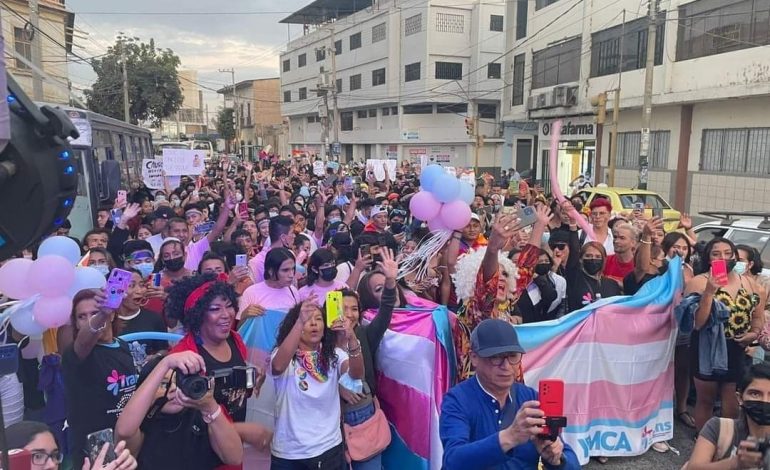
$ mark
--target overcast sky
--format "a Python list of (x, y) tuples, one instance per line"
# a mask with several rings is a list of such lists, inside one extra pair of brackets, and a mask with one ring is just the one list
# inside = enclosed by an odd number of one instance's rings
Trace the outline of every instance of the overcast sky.
[[(216, 89), (230, 83), (230, 75), (217, 72), (221, 68), (235, 68), (236, 81), (257, 78), (278, 77), (278, 53), (285, 48), (289, 35), (288, 26), (277, 22), (313, 0), (224, 0), (214, 1), (192, 0), (67, 0), (67, 8), (75, 14), (75, 28), (89, 34), (87, 39), (75, 38), (76, 53), (82, 57), (93, 57), (104, 53), (108, 45), (113, 44), (118, 31), (141, 38), (144, 42), (154, 37), (157, 47), (170, 48), (181, 58), (182, 67), (197, 70), (201, 85)], [(96, 77), (89, 65), (71, 64), (70, 77), (77, 89), (88, 86)], [(209, 105), (210, 114), (222, 101), (220, 95), (204, 89), (204, 99)], [(301, 34), (301, 25), (291, 25), (292, 39)]]

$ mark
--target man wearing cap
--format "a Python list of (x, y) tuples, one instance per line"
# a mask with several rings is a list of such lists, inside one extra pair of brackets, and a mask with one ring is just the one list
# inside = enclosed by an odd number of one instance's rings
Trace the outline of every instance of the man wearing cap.
[(151, 246), (154, 253), (158, 253), (163, 240), (167, 235), (166, 230), (169, 220), (176, 217), (176, 213), (172, 208), (165, 206), (161, 206), (154, 211), (151, 216), (151, 232), (154, 234), (146, 239), (146, 240)]
[(387, 208), (383, 206), (379, 205), (372, 207), (368, 223), (364, 226), (364, 232), (384, 233), (388, 225), (388, 215)]
[(536, 470), (541, 459), (545, 469), (561, 469), (578, 470), (580, 466), (573, 450), (559, 438), (554, 441), (540, 436), (546, 423), (535, 390), (522, 384), (515, 383), (516, 367), (520, 362), (524, 351), (512, 326), (504, 321), (497, 319), (488, 319), (481, 322), (471, 334), (471, 360), (477, 374), (453, 387), (444, 397), (440, 418), (440, 437), (444, 448), (443, 470), (495, 469), (504, 470)]

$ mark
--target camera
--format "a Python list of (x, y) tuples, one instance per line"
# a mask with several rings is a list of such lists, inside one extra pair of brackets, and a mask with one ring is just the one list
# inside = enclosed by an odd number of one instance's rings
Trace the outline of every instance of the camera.
[(177, 369), (175, 381), (177, 388), (186, 396), (194, 400), (198, 400), (204, 397), (209, 390), (214, 389), (245, 389), (249, 391), (254, 389), (256, 381), (256, 368), (247, 366), (235, 366), (237, 367), (217, 369), (212, 371), (207, 375), (193, 374), (185, 374)]
[(760, 468), (764, 470), (770, 470), (770, 452), (767, 451), (770, 450), (770, 437), (765, 437), (755, 441), (756, 445), (754, 451), (762, 454), (762, 464)]

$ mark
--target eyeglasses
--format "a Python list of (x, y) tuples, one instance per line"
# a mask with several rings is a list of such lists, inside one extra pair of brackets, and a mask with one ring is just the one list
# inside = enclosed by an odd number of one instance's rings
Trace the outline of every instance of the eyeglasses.
[(514, 353), (509, 355), (501, 356), (495, 356), (488, 358), (491, 365), (497, 367), (501, 366), (506, 361), (511, 365), (516, 365), (520, 363), (522, 358), (522, 353)]
[(63, 460), (63, 455), (58, 451), (54, 451), (49, 454), (41, 451), (32, 452), (32, 464), (41, 466), (45, 465), (49, 458), (56, 464), (61, 464)]
[(563, 250), (567, 248), (567, 243), (556, 243), (552, 244), (549, 244), (549, 245), (552, 250), (557, 250), (555, 249), (562, 250)]

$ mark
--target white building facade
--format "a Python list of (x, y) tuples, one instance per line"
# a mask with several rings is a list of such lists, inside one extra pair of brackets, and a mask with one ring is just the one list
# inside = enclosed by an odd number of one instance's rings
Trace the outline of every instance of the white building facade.
[(318, 23), (312, 31), (289, 43), (281, 58), (282, 113), (289, 120), (289, 143), (294, 153), (324, 154), (324, 97), (316, 92), (320, 78), (336, 93), (339, 121), (335, 130), (332, 93), (327, 94), (329, 109), (328, 143), (332, 145), (338, 135), (340, 161), (390, 158), (418, 162), (427, 160), (448, 166), (473, 167), (477, 158), (476, 139), (466, 132), (466, 119), (478, 118), (478, 134), (486, 136), (478, 149), (479, 169), (499, 168), (503, 143), (500, 116), (500, 99), (504, 86), (501, 78), (504, 46), (505, 6), (498, 2), (459, 0), (383, 0), (347, 16), (333, 19), (310, 17), (302, 13), (317, 3), (333, 3), (337, 0), (318, 0), (283, 21), (290, 23)]
[[(650, 128), (649, 189), (657, 191), (678, 209), (695, 214), (705, 210), (765, 210), (770, 202), (770, 129), (767, 118), (770, 97), (770, 0), (669, 0), (659, 5), (652, 98), (652, 119)], [(549, 125), (558, 118), (571, 125), (569, 133), (563, 135), (558, 158), (560, 186), (580, 174), (589, 172), (598, 182), (606, 182), (609, 162), (609, 125), (596, 126), (596, 108), (591, 106), (591, 97), (607, 91), (607, 125), (612, 121), (613, 92), (620, 83), (621, 92), (615, 186), (634, 187), (637, 183), (644, 93), (648, 19), (646, 2), (605, 0), (591, 2), (576, 0), (507, 0), (508, 25), (504, 77), (509, 84), (502, 99), (506, 141), (502, 165), (533, 168), (539, 179), (548, 179)]]

